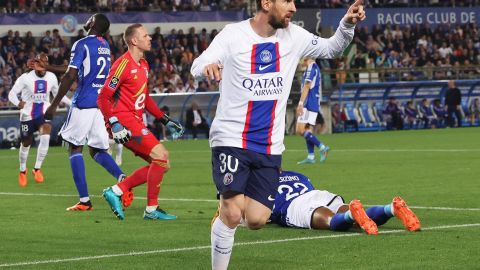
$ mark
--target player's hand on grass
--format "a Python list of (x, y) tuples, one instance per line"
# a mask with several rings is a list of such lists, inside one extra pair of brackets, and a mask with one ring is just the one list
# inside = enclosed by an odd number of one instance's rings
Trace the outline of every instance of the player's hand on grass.
[(131, 136), (131, 132), (127, 129), (118, 121), (117, 117), (110, 117), (109, 122), (113, 139), (116, 143), (120, 144), (124, 144), (130, 140)]
[(203, 74), (207, 79), (211, 81), (215, 81), (219, 82), (222, 78), (221, 73), (222, 68), (223, 70), (223, 65), (218, 63), (212, 63), (214, 64), (209, 64), (205, 66), (203, 70)]
[(363, 3), (363, 0), (356, 0), (350, 7), (344, 17), (345, 22), (346, 22), (350, 24), (355, 24), (360, 21), (366, 20), (366, 16)]

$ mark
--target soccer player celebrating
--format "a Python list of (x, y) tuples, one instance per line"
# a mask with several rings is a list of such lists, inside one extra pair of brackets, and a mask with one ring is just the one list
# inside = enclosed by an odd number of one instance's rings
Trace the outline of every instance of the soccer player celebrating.
[(302, 90), (300, 99), (296, 111), (298, 116), (296, 128), (296, 134), (304, 136), (307, 146), (308, 155), (306, 159), (297, 163), (300, 164), (306, 164), (315, 163), (315, 146), (319, 148), (320, 152), (320, 163), (325, 161), (330, 148), (319, 141), (317, 137), (313, 133), (318, 113), (321, 113), (320, 110), (321, 89), (320, 70), (318, 66), (312, 58), (305, 58), (303, 64), (306, 68), (302, 78)]
[[(65, 141), (69, 143), (69, 157), (73, 177), (80, 199), (78, 203), (66, 209), (68, 211), (81, 211), (92, 210), (85, 173), (85, 166), (82, 152), (84, 144), (88, 144), (91, 157), (120, 182), (125, 175), (112, 158), (106, 151), (109, 147), (108, 134), (104, 124), (102, 115), (97, 106), (98, 93), (104, 83), (110, 68), (110, 49), (108, 43), (102, 36), (108, 31), (110, 23), (107, 17), (101, 13), (91, 16), (84, 27), (88, 35), (72, 44), (71, 59), (68, 67), (49, 65), (43, 68), (56, 72), (66, 72), (61, 80), (58, 93), (45, 113), (45, 119), (52, 119), (60, 101), (70, 89), (72, 84), (76, 79), (78, 84), (73, 97), (72, 105), (67, 118), (59, 133)], [(42, 68), (41, 62), (29, 63), (36, 68)], [(128, 193), (130, 199), (134, 196)]]
[[(58, 82), (56, 77), (53, 73), (45, 71), (37, 71), (33, 70), (23, 74), (17, 79), (8, 95), (9, 101), (20, 109), (21, 133), (21, 141), (19, 153), (20, 171), (18, 182), (21, 187), (25, 187), (28, 182), (26, 164), (30, 147), (33, 140), (33, 133), (38, 130), (40, 134), (40, 141), (38, 146), (36, 162), (32, 172), (37, 183), (45, 182), (41, 169), (42, 164), (48, 152), (51, 129), (51, 124), (44, 119), (44, 111), (49, 105), (50, 92), (56, 96), (58, 89)], [(61, 101), (70, 106), (71, 102), (67, 97), (63, 97)], [(17, 96), (21, 94), (21, 101)], [(40, 54), (37, 58), (41, 58)]]
[(282, 171), (279, 180), (279, 186), (275, 197), (275, 201), (271, 217), (271, 222), (284, 226), (298, 228), (325, 230), (344, 231), (349, 229), (356, 223), (368, 234), (378, 234), (378, 226), (385, 224), (388, 220), (394, 216), (400, 220), (408, 231), (417, 231), (422, 227), (417, 217), (401, 197), (394, 197), (391, 203), (384, 205), (370, 207), (365, 211), (360, 201), (356, 199), (351, 201), (349, 205), (345, 205), (342, 197), (325, 190), (316, 190), (308, 178), (304, 175), (296, 172), (286, 171)]
[(98, 97), (98, 104), (113, 138), (117, 143), (121, 143), (137, 155), (147, 161), (149, 165), (140, 168), (120, 183), (104, 190), (103, 196), (107, 201), (115, 215), (122, 220), (126, 218), (121, 205), (120, 196), (140, 184), (147, 183), (147, 205), (143, 215), (145, 219), (176, 219), (176, 216), (168, 214), (158, 206), (158, 196), (164, 173), (169, 169), (168, 156), (167, 150), (148, 129), (143, 121), (142, 115), (145, 109), (151, 114), (174, 132), (173, 136), (181, 136), (184, 130), (182, 126), (160, 110), (149, 95), (147, 86), (149, 67), (147, 62), (144, 58), (144, 52), (151, 50), (151, 38), (144, 27), (140, 24), (133, 24), (126, 28), (123, 37), (129, 50), (116, 60), (111, 69), (105, 84)]
[(257, 0), (257, 12), (254, 17), (238, 23), (227, 25), (214, 39), (208, 48), (193, 62), (191, 72), (197, 79), (206, 77), (212, 80), (220, 81), (220, 95), (215, 118), (210, 129), (210, 144), (212, 148), (212, 173), (220, 198), (219, 216), (214, 218), (211, 231), (212, 269), (227, 269), (234, 242), (234, 236), (237, 226), (242, 218), (250, 229), (261, 229), (270, 217), (273, 201), (269, 200), (276, 192), (284, 138), (286, 106), (293, 78), (297, 64), (302, 57), (331, 58), (340, 55), (353, 39), (355, 23), (365, 18), (362, 1), (358, 0), (351, 6), (338, 27), (334, 36), (328, 39), (323, 39), (308, 32), (300, 27), (289, 23), (296, 10), (293, 0)]

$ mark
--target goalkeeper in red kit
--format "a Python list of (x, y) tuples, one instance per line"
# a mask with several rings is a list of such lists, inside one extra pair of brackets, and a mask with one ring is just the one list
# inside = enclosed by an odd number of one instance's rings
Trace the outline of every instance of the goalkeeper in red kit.
[[(121, 220), (125, 219), (121, 198), (122, 194), (139, 185), (147, 182), (147, 205), (144, 215), (144, 219), (176, 219), (176, 216), (168, 214), (158, 206), (158, 195), (164, 173), (169, 169), (168, 154), (167, 150), (146, 127), (142, 119), (142, 115), (145, 109), (158, 119), (172, 131), (172, 136), (182, 136), (184, 129), (179, 123), (171, 119), (160, 109), (149, 95), (147, 86), (149, 67), (147, 62), (144, 58), (144, 52), (151, 50), (151, 38), (144, 27), (140, 24), (133, 24), (126, 28), (123, 37), (129, 50), (116, 60), (111, 69), (104, 85), (98, 97), (98, 105), (105, 119), (107, 127), (115, 142), (120, 143), (148, 162), (149, 165), (139, 168), (132, 174), (126, 177), (124, 181), (104, 190), (103, 195), (115, 215)], [(130, 203), (123, 201), (124, 206)]]

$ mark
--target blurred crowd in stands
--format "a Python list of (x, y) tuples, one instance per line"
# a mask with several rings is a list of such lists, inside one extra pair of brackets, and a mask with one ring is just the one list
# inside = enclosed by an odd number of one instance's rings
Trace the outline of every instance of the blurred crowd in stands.
[[(346, 82), (358, 81), (362, 74), (359, 70), (370, 70), (368, 74), (372, 76), (371, 70), (375, 70), (376, 81), (447, 79), (454, 77), (461, 78), (460, 73), (476, 76), (479, 72), (478, 67), (480, 63), (480, 40), (478, 26), (474, 24), (454, 25), (444, 24), (434, 27), (424, 24), (408, 26), (391, 25), (370, 27), (360, 25), (356, 30), (354, 41), (356, 52), (349, 57), (343, 57), (328, 61), (324, 60), (320, 61), (323, 75), (324, 93), (328, 95), (328, 85), (333, 86)], [(145, 56), (151, 68), (148, 85), (151, 93), (173, 93), (217, 91), (218, 83), (198, 82), (191, 77), (189, 70), (193, 61), (207, 47), (219, 31), (215, 30), (198, 29), (193, 26), (186, 31), (173, 29), (167, 32), (158, 27), (151, 33), (152, 41), (152, 51)], [(13, 83), (22, 73), (27, 71), (26, 64), (27, 59), (32, 58), (39, 52), (47, 52), (51, 64), (67, 64), (70, 54), (70, 46), (77, 40), (85, 36), (84, 30), (79, 30), (77, 37), (62, 37), (57, 29), (47, 30), (42, 37), (33, 37), (31, 31), (21, 35), (18, 31), (10, 31), (0, 39), (0, 107), (8, 106), (7, 95)], [(191, 1), (177, 0), (173, 1), (153, 0), (103, 0), (98, 1), (88, 0), (79, 1), (67, 0), (0, 0), (0, 8), (5, 7), (13, 12), (19, 12), (27, 7), (35, 7), (40, 12), (75, 11), (77, 6), (94, 10), (107, 11), (116, 10), (119, 5), (121, 10), (129, 10), (128, 7), (142, 7), (161, 6), (166, 6), (168, 10), (207, 10), (200, 7), (206, 5), (220, 9), (236, 9), (248, 2), (243, 0), (197, 0)], [(473, 0), (457, 1), (432, 0), (428, 1), (400, 1), (366, 0), (367, 6), (402, 4), (422, 6), (427, 2), (440, 5), (468, 6), (478, 2)], [(124, 53), (126, 47), (120, 35), (114, 36), (107, 34), (106, 39), (110, 44), (113, 62), (115, 58)], [(295, 2), (299, 6), (312, 4), (324, 7), (341, 7), (352, 1), (340, 0), (321, 1), (317, 0), (299, 0)]]
[[(0, 0), (0, 13), (26, 13), (30, 12), (41, 13), (66, 12), (114, 12), (137, 11), (202, 11), (242, 9), (247, 7), (249, 0)], [(480, 0), (364, 0), (366, 7), (421, 7), (442, 6), (465, 7), (474, 6), (479, 4)], [(299, 8), (346, 8), (351, 4), (351, 0), (297, 0), (295, 5)]]
[(45, 13), (68, 12), (117, 12), (140, 11), (203, 11), (226, 10), (238, 10), (246, 7), (246, 0), (155, 0), (0, 0), (0, 13)]
[[(364, 0), (364, 3), (367, 8), (370, 7), (378, 8), (379, 7), (429, 7), (433, 6), (466, 7), (478, 5), (480, 1), (478, 0)], [(296, 7), (307, 7), (312, 8), (316, 7), (325, 8), (346, 8), (350, 6), (353, 1), (345, 0), (296, 0)]]

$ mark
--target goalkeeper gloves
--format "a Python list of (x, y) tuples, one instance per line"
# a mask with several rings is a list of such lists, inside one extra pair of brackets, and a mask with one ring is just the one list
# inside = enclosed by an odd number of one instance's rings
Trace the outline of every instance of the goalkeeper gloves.
[(179, 122), (172, 119), (170, 119), (168, 115), (164, 114), (164, 116), (158, 120), (169, 130), (171, 134), (173, 139), (176, 140), (183, 135), (184, 131), (184, 129), (182, 125)]
[(131, 132), (128, 130), (119, 122), (118, 121), (117, 117), (114, 116), (109, 119), (109, 123), (111, 128), (112, 137), (116, 143), (123, 144), (129, 141), (131, 137)]

